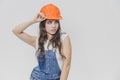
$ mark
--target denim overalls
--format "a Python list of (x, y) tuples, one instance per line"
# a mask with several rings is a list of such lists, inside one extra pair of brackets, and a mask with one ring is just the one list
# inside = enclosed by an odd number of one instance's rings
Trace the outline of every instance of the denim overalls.
[(38, 66), (34, 67), (31, 74), (30, 79), (31, 80), (60, 80), (60, 77), (61, 71), (56, 58), (56, 53), (52, 50), (47, 50), (43, 51), (45, 52), (45, 60), (43, 63), (40, 56), (40, 51), (38, 51), (38, 55), (37, 58), (38, 62)]

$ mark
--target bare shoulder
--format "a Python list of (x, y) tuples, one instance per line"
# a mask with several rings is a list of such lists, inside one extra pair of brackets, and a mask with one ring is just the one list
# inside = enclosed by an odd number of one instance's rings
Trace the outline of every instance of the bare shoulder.
[(62, 54), (65, 58), (66, 57), (71, 54), (72, 49), (70, 37), (68, 34), (64, 34), (64, 36), (62, 40), (61, 39), (62, 45)]
[(64, 47), (67, 46), (71, 46), (71, 42), (70, 37), (68, 34), (61, 42), (62, 42), (62, 46)]
[(70, 41), (70, 37), (68, 33), (64, 32), (61, 32), (60, 36), (62, 44), (63, 42), (63, 45), (66, 40), (67, 42)]

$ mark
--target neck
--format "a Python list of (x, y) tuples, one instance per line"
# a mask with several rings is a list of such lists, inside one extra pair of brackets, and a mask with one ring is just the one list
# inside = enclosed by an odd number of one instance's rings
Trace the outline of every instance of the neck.
[(47, 34), (48, 36), (48, 40), (52, 39), (53, 35), (49, 34)]

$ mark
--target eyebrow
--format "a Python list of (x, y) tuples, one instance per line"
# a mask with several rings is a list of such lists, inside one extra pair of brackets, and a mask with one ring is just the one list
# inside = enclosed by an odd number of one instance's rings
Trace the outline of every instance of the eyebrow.
[(59, 20), (47, 20), (47, 22), (57, 22), (58, 24)]

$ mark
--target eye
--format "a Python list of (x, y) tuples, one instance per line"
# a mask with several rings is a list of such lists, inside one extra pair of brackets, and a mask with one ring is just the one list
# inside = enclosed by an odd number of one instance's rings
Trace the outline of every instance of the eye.
[(59, 23), (59, 20), (55, 20), (55, 23)]
[(51, 24), (53, 22), (49, 20), (48, 22), (47, 20), (47, 24)]

